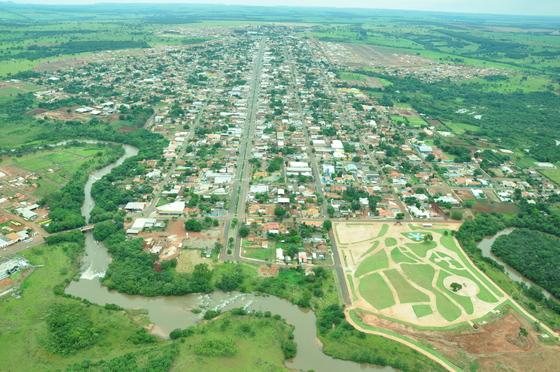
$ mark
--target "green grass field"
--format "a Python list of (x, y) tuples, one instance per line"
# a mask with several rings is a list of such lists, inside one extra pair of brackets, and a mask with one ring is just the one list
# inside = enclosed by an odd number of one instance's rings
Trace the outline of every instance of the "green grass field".
[(467, 314), (473, 314), (474, 308), (471, 299), (468, 297), (457, 294), (445, 287), (443, 283), (444, 279), (451, 275), (441, 271), (438, 277), (437, 286), (438, 289), (447, 294), (457, 303), (464, 309)]
[(391, 252), (391, 256), (392, 260), (396, 263), (415, 263), (416, 261), (410, 257), (404, 254), (403, 253), (401, 249), (397, 247), (395, 247)]
[(391, 247), (397, 245), (397, 240), (395, 238), (391, 237), (385, 239), (385, 244), (387, 247)]
[(79, 146), (63, 147), (50, 150), (41, 151), (26, 154), (20, 157), (15, 157), (4, 159), (0, 165), (14, 167), (29, 172), (35, 173), (39, 178), (36, 182), (39, 187), (35, 189), (34, 194), (39, 197), (43, 197), (59, 189), (66, 184), (76, 171), (86, 162), (96, 156), (101, 156), (106, 154), (110, 151), (115, 151), (112, 147), (97, 145), (84, 144)]
[(379, 273), (373, 273), (375, 274), (367, 275), (360, 280), (359, 289), (366, 301), (367, 301), (376, 308), (380, 310), (391, 306), (395, 304), (395, 300), (389, 287)]
[(402, 303), (429, 302), (429, 297), (415, 288), (395, 269), (389, 269), (384, 272), (393, 287), (397, 292), (400, 302)]
[(445, 125), (453, 132), (459, 135), (463, 134), (467, 131), (476, 132), (480, 130), (480, 127), (473, 125), (464, 123), (456, 122), (445, 122)]
[(402, 264), (401, 267), (406, 276), (416, 284), (426, 289), (431, 290), (432, 288), (432, 281), (435, 274), (435, 270), (431, 265), (423, 264)]
[(456, 320), (461, 314), (461, 310), (446, 297), (438, 291), (434, 291), (436, 298), (436, 303), (437, 311), (441, 314), (443, 318), (450, 322)]
[(371, 256), (370, 256), (363, 260), (358, 268), (355, 273), (355, 276), (358, 277), (367, 273), (381, 269), (384, 269), (388, 267), (388, 260), (387, 255), (384, 250), (382, 250)]
[(430, 315), (434, 312), (433, 311), (430, 305), (426, 305), (420, 304), (418, 305), (413, 305), (413, 310), (416, 316), (419, 318), (429, 315)]
[(433, 241), (428, 241), (430, 242), (414, 243), (407, 243), (405, 244), (407, 248), (409, 248), (412, 252), (420, 257), (426, 257), (428, 251), (436, 247), (437, 243)]
[(41, 142), (41, 135), (47, 132), (49, 130), (36, 124), (30, 122), (22, 123), (18, 123), (0, 122), (0, 129), (2, 133), (0, 137), (0, 148), (9, 148), (16, 147), (22, 144), (29, 144)]
[(541, 173), (546, 177), (550, 179), (550, 180), (558, 185), (560, 185), (560, 164), (557, 164), (557, 168), (551, 169), (541, 169), (540, 172)]

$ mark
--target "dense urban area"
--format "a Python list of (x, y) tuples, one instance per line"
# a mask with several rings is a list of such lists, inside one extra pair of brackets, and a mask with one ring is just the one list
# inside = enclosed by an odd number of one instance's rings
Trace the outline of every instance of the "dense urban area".
[(0, 3), (0, 370), (192, 371), (396, 371), (555, 371), (560, 361), (560, 19), (383, 11), (169, 5), (40, 6)]

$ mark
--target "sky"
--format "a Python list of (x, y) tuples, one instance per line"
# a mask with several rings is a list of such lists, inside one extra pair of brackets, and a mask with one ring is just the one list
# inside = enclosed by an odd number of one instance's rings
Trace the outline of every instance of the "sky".
[(242, 5), (277, 6), (311, 6), (350, 8), (397, 9), (434, 11), (449, 12), (485, 13), (502, 14), (535, 15), (560, 16), (560, 0), (11, 0), (20, 3), (51, 4), (80, 4), (107, 3), (111, 2), (120, 3), (194, 3)]

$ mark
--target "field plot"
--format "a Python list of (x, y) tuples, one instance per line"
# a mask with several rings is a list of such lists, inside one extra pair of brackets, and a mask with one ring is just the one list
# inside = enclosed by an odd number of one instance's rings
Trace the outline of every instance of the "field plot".
[(90, 159), (101, 154), (106, 154), (109, 148), (102, 145), (87, 144), (87, 145), (82, 144), (75, 146), (63, 147), (51, 150), (47, 150), (26, 154), (20, 157), (5, 158), (0, 167), (5, 170), (9, 174), (17, 174), (28, 178), (34, 182), (33, 194), (39, 197), (43, 197), (57, 190), (66, 184), (79, 168), (83, 164)]
[(451, 231), (457, 229), (457, 224), (436, 224), (428, 228), (414, 223), (403, 224), (370, 222), (366, 223), (341, 222), (334, 225), (335, 237), (343, 260), (346, 277), (352, 290), (353, 307), (375, 314), (383, 318), (424, 328), (436, 329), (454, 326), (467, 322), (473, 322), (491, 313), (506, 300), (505, 294), (473, 266), (452, 235)]

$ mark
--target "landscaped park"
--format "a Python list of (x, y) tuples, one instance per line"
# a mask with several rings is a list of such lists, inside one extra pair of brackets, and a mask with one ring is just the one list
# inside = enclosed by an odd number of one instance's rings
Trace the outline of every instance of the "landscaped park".
[(381, 318), (411, 325), (425, 329), (437, 329), (452, 328), (467, 323), (473, 323), (497, 311), (497, 307), (507, 300), (505, 294), (473, 265), (461, 249), (452, 232), (460, 226), (455, 223), (424, 224), (416, 223), (381, 222), (334, 223), (334, 231), (354, 309), (373, 314)]

